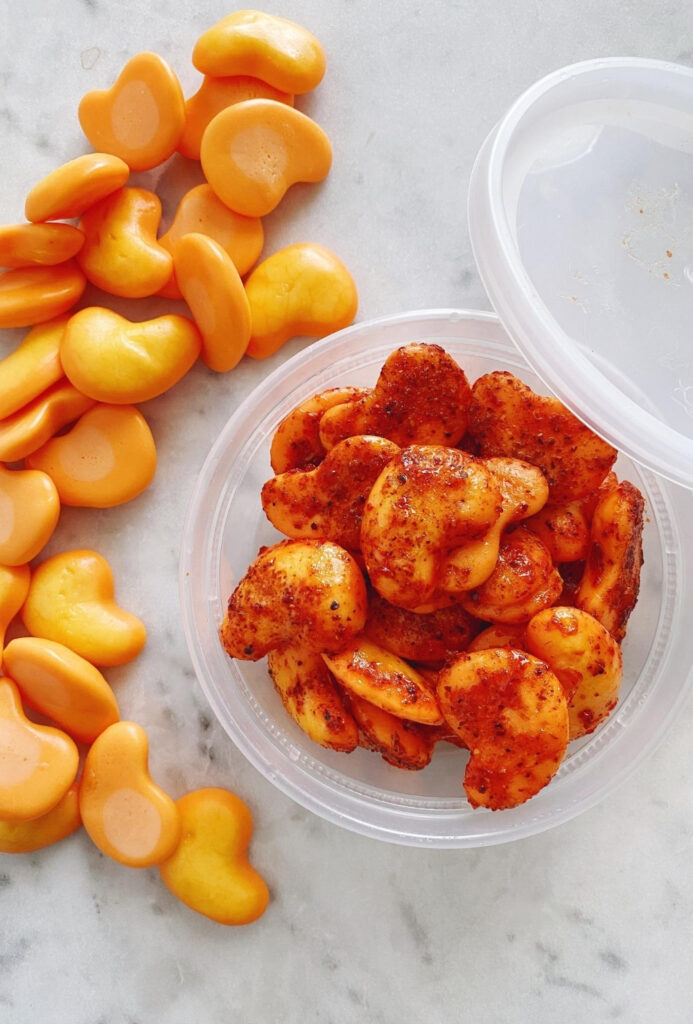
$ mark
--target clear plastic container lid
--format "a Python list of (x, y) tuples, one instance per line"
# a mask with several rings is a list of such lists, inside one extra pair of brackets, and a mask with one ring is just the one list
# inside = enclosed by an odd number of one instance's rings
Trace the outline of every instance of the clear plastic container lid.
[(634, 460), (677, 483), (693, 489), (693, 70), (677, 65), (641, 59), (608, 59), (585, 62), (559, 70), (533, 85), (514, 104), (483, 145), (473, 170), (469, 198), (470, 235), (481, 278), (509, 335), (546, 385), (580, 418)]

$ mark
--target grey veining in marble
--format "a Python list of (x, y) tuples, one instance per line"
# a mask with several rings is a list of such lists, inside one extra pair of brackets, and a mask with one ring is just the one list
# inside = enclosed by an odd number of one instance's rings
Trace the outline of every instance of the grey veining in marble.
[[(627, 783), (592, 810), (559, 829), (515, 844), (482, 850), (434, 852), (390, 846), (342, 831), (293, 804), (247, 764), (216, 723), (196, 683), (181, 631), (176, 582), (179, 537), (191, 484), (212, 441), (238, 402), (262, 377), (305, 343), (296, 340), (263, 365), (246, 360), (233, 373), (218, 377), (198, 365), (173, 391), (145, 407), (158, 446), (159, 466), (154, 485), (131, 505), (101, 512), (66, 509), (50, 550), (95, 546), (113, 564), (122, 603), (146, 619), (150, 641), (138, 662), (109, 673), (125, 716), (141, 722), (150, 737), (152, 773), (173, 795), (214, 783), (237, 790), (256, 813), (252, 858), (271, 886), (272, 902), (263, 918), (247, 929), (225, 929), (191, 912), (164, 889), (156, 870), (131, 871), (101, 856), (83, 833), (38, 854), (0, 858), (0, 1023), (5, 1024), (344, 1024), (458, 1024), (577, 1024), (618, 1021), (628, 1024), (687, 1024), (693, 1020), (693, 984), (689, 952), (693, 938), (693, 711), (689, 701), (661, 748)], [(293, 241), (312, 238), (334, 249), (353, 271), (360, 291), (360, 319), (407, 309), (449, 306), (488, 307), (471, 255), (466, 223), (466, 190), (474, 157), (484, 137), (517, 94), (545, 72), (580, 59), (603, 55), (645, 55), (693, 64), (693, 14), (688, 0), (553, 0), (398, 0), (276, 0), (270, 10), (305, 24), (319, 36), (328, 53), (328, 74), (317, 92), (297, 104), (325, 127), (334, 142), (334, 168), (323, 186), (295, 188), (267, 222), (266, 252)], [(206, 0), (3, 0), (0, 6), (0, 219), (20, 220), (28, 187), (59, 163), (88, 150), (75, 114), (86, 90), (108, 86), (131, 54), (149, 48), (170, 59), (189, 95), (200, 81), (188, 58), (199, 33), (232, 8)], [(170, 210), (196, 173), (173, 162), (163, 169)], [(22, 333), (0, 339), (3, 355)], [(169, 304), (150, 302), (152, 315)]]

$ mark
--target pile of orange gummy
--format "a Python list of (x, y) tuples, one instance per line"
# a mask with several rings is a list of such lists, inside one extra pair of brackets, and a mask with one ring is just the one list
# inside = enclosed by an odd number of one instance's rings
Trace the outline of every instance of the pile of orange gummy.
[[(158, 866), (165, 885), (188, 906), (224, 924), (245, 924), (262, 915), (270, 898), (265, 883), (247, 859), (253, 819), (243, 801), (226, 790), (208, 787), (174, 800), (149, 777), (147, 734), (134, 722), (122, 721), (115, 694), (100, 670), (132, 661), (145, 645), (143, 622), (115, 602), (113, 574), (106, 560), (93, 550), (70, 550), (33, 564), (56, 530), (62, 505), (107, 508), (132, 500), (150, 484), (157, 466), (154, 439), (138, 404), (169, 390), (199, 358), (214, 372), (232, 371), (244, 355), (267, 358), (293, 335), (324, 336), (353, 322), (358, 298), (351, 276), (337, 257), (318, 243), (295, 243), (256, 264), (263, 247), (262, 217), (274, 210), (291, 184), (323, 180), (331, 167), (331, 144), (321, 127), (293, 107), (294, 96), (317, 87), (325, 71), (325, 55), (317, 40), (300, 26), (258, 11), (238, 11), (215, 24), (194, 44), (193, 65), (205, 76), (198, 92), (186, 101), (174, 71), (155, 53), (139, 53), (127, 63), (111, 88), (82, 97), (79, 121), (94, 151), (58, 167), (29, 191), (25, 208), (26, 221), (0, 230), (0, 327), (32, 327), (18, 348), (0, 362), (0, 852), (33, 852), (73, 833), (82, 825), (101, 852), (129, 867)], [(170, 228), (157, 238), (162, 212), (160, 197), (145, 188), (127, 186), (131, 171), (150, 170), (177, 154), (200, 163), (206, 181), (183, 195)], [(102, 305), (74, 310), (88, 282), (111, 295), (135, 299), (155, 295), (186, 301), (192, 317), (172, 314), (134, 323)], [(5, 632), (18, 615), (27, 633), (4, 643)]]

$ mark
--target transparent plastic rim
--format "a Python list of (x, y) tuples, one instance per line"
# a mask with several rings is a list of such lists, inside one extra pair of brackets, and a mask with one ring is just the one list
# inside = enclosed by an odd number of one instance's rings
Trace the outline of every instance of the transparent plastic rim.
[(571, 104), (580, 101), (579, 89), (588, 90), (593, 77), (628, 75), (673, 76), (680, 81), (689, 80), (693, 100), (693, 69), (662, 61), (632, 58), (610, 58), (586, 61), (560, 69), (539, 80), (517, 99), (483, 144), (472, 171), (468, 201), (468, 217), (472, 247), (479, 272), (492, 303), (506, 329), (537, 375), (572, 411), (634, 461), (687, 488), (693, 488), (693, 441), (665, 424), (620, 391), (581, 353), (547, 310), (525, 270), (504, 205), (503, 184), (507, 157), (537, 107), (551, 91), (568, 84), (572, 87)]
[[(340, 370), (359, 364), (359, 354), (339, 358), (339, 344), (365, 334), (414, 324), (421, 339), (451, 338), (460, 329), (465, 340), (478, 339), (480, 355), (503, 357), (511, 368), (526, 366), (508, 340), (496, 316), (482, 311), (445, 310), (418, 311), (364, 322), (341, 331), (293, 357), (267, 377), (235, 412), (211, 449), (194, 487), (183, 528), (179, 580), (184, 632), (197, 678), (217, 718), (244, 756), (281, 791), (320, 817), (358, 833), (403, 845), (457, 848), (494, 845), (533, 835), (569, 820), (610, 794), (654, 749), (675, 717), (693, 681), (693, 671), (682, 656), (680, 638), (685, 636), (684, 610), (693, 598), (693, 585), (680, 540), (675, 504), (667, 487), (653, 474), (642, 470), (640, 483), (662, 540), (664, 592), (655, 642), (639, 679), (647, 678), (647, 687), (629, 700), (561, 770), (554, 782), (524, 807), (502, 812), (474, 811), (474, 831), (469, 831), (469, 808), (466, 801), (390, 794), (357, 781), (301, 754), (250, 698), (228, 700), (229, 671), (240, 694), (246, 687), (236, 663), (229, 660), (220, 644), (219, 541), (230, 467), (236, 458), (228, 443), (243, 427), (251, 410), (273, 408), (275, 388), (290, 389), (292, 381), (306, 379), (329, 347)], [(384, 340), (373, 347), (389, 352), (393, 342)], [(686, 676), (681, 678), (682, 663), (687, 665)], [(656, 690), (657, 702), (649, 700)]]

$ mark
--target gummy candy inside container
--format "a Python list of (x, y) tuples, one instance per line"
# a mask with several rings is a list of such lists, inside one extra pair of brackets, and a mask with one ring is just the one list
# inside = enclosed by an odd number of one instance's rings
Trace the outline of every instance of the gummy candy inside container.
[(646, 497), (644, 560), (639, 601), (631, 617), (623, 647), (624, 675), (618, 707), (592, 735), (572, 743), (556, 777), (544, 790), (521, 807), (495, 812), (470, 808), (461, 786), (467, 753), (448, 744), (437, 744), (432, 762), (422, 771), (408, 772), (389, 766), (376, 753), (359, 749), (347, 755), (324, 749), (312, 742), (287, 715), (269, 677), (264, 659), (257, 663), (231, 661), (217, 636), (228, 597), (261, 547), (282, 539), (262, 513), (259, 490), (272, 474), (268, 452), (274, 430), (285, 415), (301, 401), (329, 387), (374, 384), (384, 360), (395, 348), (417, 340), (441, 344), (465, 370), (470, 381), (492, 370), (507, 369), (540, 393), (549, 393), (516, 350), (494, 315), (470, 311), (440, 310), (405, 314), (355, 325), (303, 351), (268, 377), (233, 415), (208, 456), (191, 499), (181, 550), (180, 579), (185, 634), (199, 681), (219, 721), (242, 752), (278, 788), (320, 816), (359, 833), (403, 844), (460, 847), (491, 845), (537, 833), (569, 819), (596, 803), (625, 778), (661, 738), (683, 700), (692, 675), (682, 644), (693, 587), (686, 560), (692, 557), (680, 540), (679, 490), (622, 455), (614, 468), (620, 478), (630, 479)]

